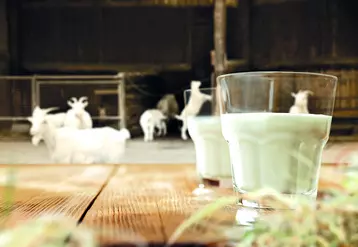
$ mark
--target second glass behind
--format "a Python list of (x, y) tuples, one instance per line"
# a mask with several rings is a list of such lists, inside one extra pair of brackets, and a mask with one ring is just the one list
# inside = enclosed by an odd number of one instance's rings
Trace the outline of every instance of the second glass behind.
[(188, 129), (188, 131), (195, 145), (196, 157), (196, 166), (199, 182), (199, 186), (193, 193), (196, 195), (201, 195), (214, 192), (213, 191), (204, 187), (204, 180), (224, 183), (228, 181), (232, 188), (232, 178), (230, 158), (228, 145), (222, 134), (220, 114), (217, 106), (216, 93), (216, 88), (197, 88), (197, 89), (184, 90), (184, 100), (187, 108), (186, 115), (186, 122)]

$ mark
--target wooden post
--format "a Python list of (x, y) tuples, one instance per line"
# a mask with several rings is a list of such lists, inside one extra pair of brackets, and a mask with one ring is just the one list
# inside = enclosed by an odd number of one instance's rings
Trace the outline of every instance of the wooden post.
[[(7, 13), (8, 9), (7, 6), (6, 1), (0, 1), (0, 75), (7, 75), (9, 72), (9, 56), (8, 31), (8, 26)], [(11, 86), (12, 80), (2, 79), (0, 82), (0, 116), (11, 116), (13, 113), (12, 109), (13, 103), (13, 97), (11, 92), (12, 84)], [(9, 121), (3, 122), (3, 120), (0, 124), (0, 128), (10, 128), (13, 122)]]
[[(216, 78), (221, 75), (225, 73), (226, 65), (226, 0), (215, 0), (214, 5), (214, 55), (213, 53), (215, 63), (214, 66), (214, 80), (212, 80), (212, 87), (218, 86), (217, 85)], [(215, 115), (219, 115), (219, 105), (217, 100), (216, 100)], [(217, 91), (214, 98), (218, 99), (217, 96), (219, 96), (220, 89), (217, 87)]]

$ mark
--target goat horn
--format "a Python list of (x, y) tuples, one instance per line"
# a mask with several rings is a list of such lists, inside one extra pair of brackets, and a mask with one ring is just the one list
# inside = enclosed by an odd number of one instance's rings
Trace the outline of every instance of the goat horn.
[(308, 94), (313, 95), (313, 92), (309, 90), (304, 91)]
[(73, 101), (73, 103), (77, 102), (77, 98), (76, 97), (72, 97), (71, 96), (70, 101)]
[(88, 97), (84, 96), (82, 97), (77, 101), (82, 103), (83, 103), (83, 102), (88, 100)]
[(60, 108), (58, 107), (49, 107), (51, 108), (43, 109), (43, 112), (47, 114), (48, 113), (54, 110), (58, 110)]

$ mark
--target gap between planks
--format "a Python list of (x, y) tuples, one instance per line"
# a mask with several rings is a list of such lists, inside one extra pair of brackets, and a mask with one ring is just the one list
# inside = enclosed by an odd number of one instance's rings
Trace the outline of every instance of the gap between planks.
[(81, 224), (86, 216), (87, 214), (90, 210), (97, 199), (103, 191), (108, 185), (111, 180), (117, 173), (118, 169), (120, 166), (121, 165), (117, 165), (113, 167), (112, 170), (97, 193), (90, 202), (84, 211), (81, 215), (77, 223), (77, 225)]

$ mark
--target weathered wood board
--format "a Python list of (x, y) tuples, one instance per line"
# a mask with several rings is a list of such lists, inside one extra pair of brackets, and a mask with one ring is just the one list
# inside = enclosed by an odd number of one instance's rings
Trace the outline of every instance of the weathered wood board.
[[(126, 165), (119, 168), (117, 173), (103, 191), (85, 217), (83, 223), (101, 230), (100, 238), (101, 244), (115, 244), (128, 242), (139, 244), (142, 242), (148, 242), (161, 244), (166, 242), (177, 227), (196, 210), (205, 205), (207, 201), (195, 200), (190, 192), (196, 187), (195, 178), (195, 165), (168, 166), (170, 165)], [(215, 241), (221, 238), (201, 226), (198, 226), (186, 233), (176, 241), (182, 243), (201, 243)]]
[[(92, 228), (97, 234), (101, 246), (148, 245), (164, 245), (170, 238), (178, 226), (194, 212), (207, 204), (207, 200), (195, 196), (191, 193), (197, 186), (195, 167), (193, 164), (187, 165), (156, 165), (132, 165), (104, 166), (62, 166), (48, 165), (0, 166), (0, 212), (4, 212), (5, 208), (4, 194), (9, 173), (9, 168), (15, 168), (15, 187), (13, 191), (13, 205), (10, 217), (0, 216), (0, 223), (4, 223), (6, 228), (15, 224), (20, 224), (22, 220), (28, 220), (44, 214), (62, 214)], [(175, 242), (180, 245), (193, 243), (197, 245), (224, 242), (227, 238), (222, 230), (224, 226), (230, 226), (236, 223), (237, 206), (225, 208), (214, 216), (194, 226), (183, 233)], [(331, 186), (336, 179), (336, 172), (326, 180), (319, 181), (321, 187)], [(216, 195), (233, 195), (232, 189), (215, 189)], [(324, 167), (321, 174), (330, 174), (332, 167)]]
[[(23, 220), (31, 219), (44, 214), (60, 214), (74, 219), (78, 221), (89, 205), (99, 192), (113, 170), (113, 166), (66, 166), (50, 166), (40, 165), (36, 166), (30, 165), (26, 166), (0, 166), (0, 209), (3, 213), (6, 208), (5, 201), (5, 192), (10, 189), (12, 194), (11, 200), (13, 201), (11, 209), (10, 217), (5, 217), (2, 213), (0, 217), (0, 222), (5, 223), (5, 226), (10, 226)], [(7, 187), (9, 176), (12, 168), (15, 188)]]

